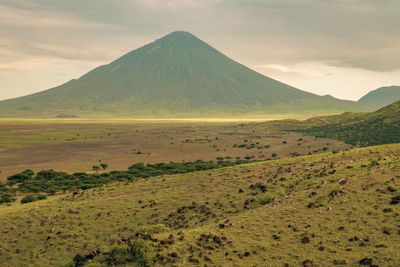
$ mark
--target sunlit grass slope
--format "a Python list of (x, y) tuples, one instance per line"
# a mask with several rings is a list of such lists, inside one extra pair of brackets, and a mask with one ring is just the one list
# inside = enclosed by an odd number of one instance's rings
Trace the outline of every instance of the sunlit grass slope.
[(400, 142), (400, 101), (399, 101), (373, 112), (369, 113), (346, 113), (339, 115), (333, 116), (312, 118), (304, 122), (292, 125), (292, 129), (299, 126), (306, 129), (305, 132), (318, 137), (332, 138), (345, 141), (351, 144), (365, 146)]

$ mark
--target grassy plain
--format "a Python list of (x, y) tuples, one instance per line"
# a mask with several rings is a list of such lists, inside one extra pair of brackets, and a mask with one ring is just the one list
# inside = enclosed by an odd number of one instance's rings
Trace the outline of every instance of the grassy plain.
[(109, 164), (109, 169), (124, 169), (133, 164), (139, 162), (150, 163), (176, 161), (214, 160), (218, 157), (244, 158), (248, 156), (258, 160), (272, 158), (272, 154), (276, 154), (278, 158), (296, 155), (321, 152), (323, 148), (329, 151), (350, 147), (340, 141), (321, 139), (316, 140), (312, 137), (304, 137), (299, 133), (292, 133), (282, 132), (272, 127), (256, 127), (253, 123), (256, 119), (243, 120), (225, 119), (159, 120), (121, 119), (88, 119), (79, 118), (77, 119), (0, 119), (0, 180), (4, 180), (7, 176), (28, 169), (36, 171), (44, 169), (53, 169), (71, 172), (82, 171), (90, 171), (93, 165), (97, 165), (101, 162)]
[[(145, 256), (151, 266), (330, 266), (334, 265), (355, 266), (365, 263), (370, 266), (396, 266), (400, 264), (398, 246), (400, 239), (399, 215), (400, 211), (400, 144), (351, 149), (349, 145), (339, 141), (316, 138), (299, 133), (282, 131), (286, 122), (261, 124), (253, 121), (157, 121), (59, 119), (55, 120), (0, 120), (0, 167), (3, 180), (9, 175), (26, 169), (38, 170), (51, 168), (70, 172), (79, 171), (91, 171), (91, 166), (107, 162), (109, 170), (124, 169), (137, 162), (151, 163), (158, 162), (250, 158), (262, 161), (231, 167), (174, 175), (166, 175), (127, 182), (115, 182), (93, 189), (47, 196), (47, 199), (25, 204), (19, 203), (24, 195), (19, 195), (16, 202), (0, 205), (0, 266), (63, 266), (81, 266), (72, 262), (78, 252), (84, 258), (95, 251), (101, 254), (89, 260), (93, 266), (110, 265), (110, 256), (114, 264), (121, 263), (123, 255), (114, 252), (124, 250), (130, 242), (144, 241), (148, 249)], [(127, 266), (139, 266), (137, 261)]]

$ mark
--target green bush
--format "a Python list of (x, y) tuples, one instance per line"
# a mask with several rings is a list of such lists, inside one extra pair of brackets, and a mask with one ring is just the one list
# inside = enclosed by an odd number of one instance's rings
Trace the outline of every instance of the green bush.
[(36, 201), (38, 200), (36, 196), (32, 195), (29, 195), (27, 196), (22, 199), (21, 200), (21, 204), (24, 204)]
[(37, 196), (38, 201), (39, 200), (43, 200), (48, 198), (47, 197), (46, 195), (41, 195), (43, 194)]
[(151, 258), (148, 254), (148, 249), (149, 249), (146, 243), (142, 240), (139, 240), (132, 244), (130, 248), (130, 253), (133, 259), (133, 262), (135, 262), (140, 266), (146, 267), (151, 265)]
[(275, 198), (275, 196), (269, 193), (267, 193), (260, 199), (259, 200), (260, 205), (265, 205), (273, 202)]
[(0, 195), (0, 204), (5, 203), (14, 202), (16, 199), (12, 197), (12, 195), (8, 193), (4, 193)]
[(127, 246), (116, 246), (111, 249), (111, 251), (106, 254), (103, 260), (104, 262), (107, 266), (121, 264), (125, 264), (130, 262), (131, 260), (131, 256), (129, 252), (129, 247)]
[(148, 253), (149, 249), (148, 245), (146, 244), (144, 240), (138, 240), (133, 243), (129, 245), (125, 245), (117, 246), (112, 247), (110, 251), (102, 254), (98, 260), (102, 263), (107, 265), (107, 266), (128, 264), (129, 263), (136, 263), (137, 266), (146, 267), (151, 266), (151, 262), (152, 262), (151, 258)]

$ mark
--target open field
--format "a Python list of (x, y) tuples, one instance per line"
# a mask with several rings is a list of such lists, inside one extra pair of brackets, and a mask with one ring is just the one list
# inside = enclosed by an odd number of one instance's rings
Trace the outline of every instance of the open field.
[(1, 119), (0, 127), (0, 180), (4, 180), (7, 176), (28, 169), (36, 171), (44, 169), (62, 170), (67, 172), (88, 171), (101, 162), (109, 164), (109, 169), (124, 169), (137, 162), (151, 163), (177, 161), (214, 160), (218, 157), (229, 159), (251, 157), (255, 160), (273, 158), (273, 153), (276, 158), (317, 153), (325, 151), (340, 150), (350, 146), (340, 141), (310, 137), (305, 137), (300, 133), (289, 133), (271, 128), (260, 127), (253, 124), (223, 121), (218, 122), (205, 120), (206, 121), (149, 121), (114, 119), (95, 120), (81, 119)]
[(400, 201), (399, 190), (400, 144), (364, 148), (338, 152), (260, 162), (238, 166), (178, 175), (156, 177), (130, 182), (115, 183), (74, 194), (51, 196), (46, 200), (22, 205), (18, 203), (0, 206), (0, 220), (2, 224), (0, 244), (0, 262), (5, 266), (54, 266), (70, 262), (78, 251), (83, 253), (74, 259), (82, 259), (94, 251), (100, 255), (91, 260), (100, 263), (107, 259), (118, 262), (118, 255), (110, 252), (111, 246), (115, 246), (113, 251), (123, 251), (129, 242), (143, 241), (147, 247), (142, 256), (152, 265), (203, 266), (304, 266), (360, 265), (395, 266), (400, 265), (398, 245), (400, 241), (399, 215)]

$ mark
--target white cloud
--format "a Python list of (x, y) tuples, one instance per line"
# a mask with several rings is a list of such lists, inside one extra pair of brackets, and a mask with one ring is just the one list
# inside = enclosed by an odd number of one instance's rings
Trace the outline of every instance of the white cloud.
[(264, 69), (264, 73), (270, 71), (274, 73), (288, 74), (294, 77), (323, 77), (327, 75), (318, 71), (312, 70), (305, 67), (291, 66), (287, 66), (272, 64), (268, 64), (264, 65), (258, 65), (254, 67)]

